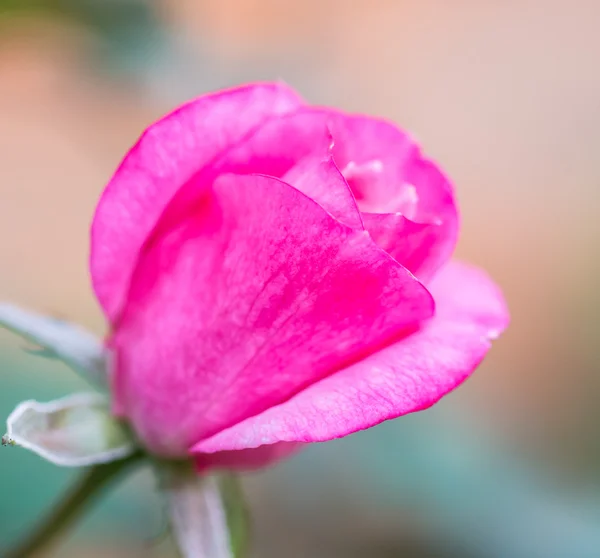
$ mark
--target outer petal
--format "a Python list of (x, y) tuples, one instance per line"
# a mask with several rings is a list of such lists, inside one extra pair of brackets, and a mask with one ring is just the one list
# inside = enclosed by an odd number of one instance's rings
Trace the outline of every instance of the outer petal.
[(403, 335), (406, 328), (432, 315), (433, 303), (429, 293), (413, 276), (375, 245), (365, 232), (351, 229), (332, 218), (319, 205), (288, 184), (269, 177), (224, 175), (208, 188), (199, 203), (189, 207), (185, 220), (177, 208), (177, 219), (171, 222), (167, 211), (161, 233), (148, 244), (135, 272), (127, 304), (113, 340), (117, 355), (115, 386), (118, 410), (127, 414), (147, 445), (156, 452), (180, 456), (201, 439), (283, 401), (313, 383)]
[(248, 419), (197, 444), (192, 452), (214, 452), (228, 450), (240, 450), (283, 441), (312, 442), (324, 441), (343, 436), (393, 418), (429, 407), (467, 378), (488, 351), (491, 339), (496, 338), (508, 323), (508, 315), (501, 293), (488, 277), (478, 270), (453, 262), (447, 266), (432, 283), (431, 288), (436, 300), (436, 316), (426, 323), (420, 330), (371, 356), (312, 385), (286, 402)]
[(301, 449), (305, 445), (300, 443), (290, 443), (282, 442), (245, 450), (198, 454), (196, 458), (196, 465), (199, 471), (204, 471), (210, 469), (226, 469), (242, 471), (249, 471), (259, 469), (272, 464), (280, 460), (290, 456)]
[(250, 85), (200, 97), (166, 116), (148, 129), (128, 154), (105, 190), (97, 208), (92, 227), (91, 254), (90, 265), (95, 292), (108, 317), (113, 321), (118, 313), (141, 247), (174, 194), (198, 172), (224, 150), (240, 140), (268, 118), (294, 110), (303, 104), (296, 93), (282, 83)]

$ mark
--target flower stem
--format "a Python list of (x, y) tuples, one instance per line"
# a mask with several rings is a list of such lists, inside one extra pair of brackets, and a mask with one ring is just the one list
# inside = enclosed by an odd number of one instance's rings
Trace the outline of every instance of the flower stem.
[(161, 479), (162, 491), (165, 497), (171, 525), (171, 532), (178, 548), (179, 554), (182, 558), (236, 558), (231, 542), (226, 510), (218, 482), (215, 476), (198, 474), (192, 462), (167, 463), (159, 464)]
[(5, 553), (2, 558), (29, 558), (41, 552), (49, 549), (66, 530), (70, 528), (73, 524), (109, 484), (134, 464), (139, 463), (144, 454), (139, 451), (126, 458), (104, 464), (94, 466), (88, 469), (57, 505), (53, 507), (52, 512), (40, 522), (34, 530), (32, 535), (27, 537), (21, 544)]

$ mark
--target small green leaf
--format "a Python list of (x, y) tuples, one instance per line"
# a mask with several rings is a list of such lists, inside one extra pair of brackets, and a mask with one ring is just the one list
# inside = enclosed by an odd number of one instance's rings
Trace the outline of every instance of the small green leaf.
[(128, 429), (119, 421), (111, 415), (107, 398), (97, 393), (73, 395), (47, 403), (40, 403), (36, 401), (26, 401), (19, 404), (7, 420), (8, 431), (4, 439), (30, 450), (49, 461), (58, 465), (71, 467), (88, 466), (118, 460), (130, 455), (136, 450), (136, 446)]
[(36, 345), (35, 349), (25, 348), (30, 353), (47, 358), (56, 358), (61, 360), (95, 386), (105, 390), (107, 386), (107, 367), (108, 355), (102, 343), (92, 334), (78, 326), (64, 321), (34, 313), (6, 303), (0, 303), (0, 325)]

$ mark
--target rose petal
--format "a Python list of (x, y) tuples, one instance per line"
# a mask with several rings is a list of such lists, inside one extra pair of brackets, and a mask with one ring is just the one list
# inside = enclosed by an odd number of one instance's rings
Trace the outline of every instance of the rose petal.
[(390, 214), (383, 214), (363, 213), (362, 218), (365, 228), (377, 244), (421, 280), (426, 281), (433, 276), (440, 266), (449, 259), (456, 243), (456, 235), (457, 229), (450, 230), (451, 226), (442, 223), (438, 224), (416, 223), (408, 219), (400, 213)]
[(293, 112), (266, 122), (225, 153), (216, 164), (221, 172), (234, 172), (240, 174), (258, 173), (281, 178), (298, 162), (309, 155), (323, 156), (330, 153), (332, 146), (332, 135), (328, 125), (328, 118), (322, 112), (313, 110), (309, 107), (304, 107)]
[(125, 158), (106, 189), (98, 205), (92, 226), (91, 257), (90, 261), (93, 284), (97, 297), (109, 318), (114, 320), (118, 313), (141, 247), (167, 205), (178, 189), (225, 149), (241, 139), (270, 117), (294, 110), (303, 104), (296, 93), (282, 83), (249, 85), (201, 97), (181, 107), (160, 120), (147, 130)]
[[(315, 154), (308, 154), (294, 164), (283, 176), (283, 180), (311, 198), (338, 220), (353, 228), (364, 230), (361, 215), (349, 186), (331, 157), (331, 148), (324, 145)], [(281, 170), (279, 164), (268, 159), (254, 158), (251, 153), (246, 153), (248, 158), (238, 161), (234, 158), (228, 159), (226, 154), (222, 162), (213, 165), (194, 180), (187, 183), (176, 193), (152, 234), (152, 237), (159, 237), (182, 220), (186, 219), (191, 207), (201, 204), (207, 187), (223, 173), (248, 174), (263, 174), (273, 177)], [(279, 142), (276, 138), (272, 152), (276, 152)], [(295, 115), (281, 119), (296, 121)], [(237, 147), (230, 151), (237, 152)]]
[(214, 166), (221, 172), (233, 172), (237, 174), (245, 174), (258, 173), (280, 178), (297, 188), (313, 199), (335, 217), (349, 226), (356, 228), (363, 228), (359, 210), (349, 185), (343, 177), (331, 156), (333, 141), (326, 116), (309, 108), (305, 108), (265, 123), (243, 141), (224, 154), (220, 161)]
[[(400, 212), (413, 219), (415, 212), (421, 212), (410, 188), (405, 176), (405, 170), (412, 162), (420, 157), (419, 147), (409, 135), (390, 122), (375, 118), (353, 114), (348, 114), (332, 109), (313, 109), (321, 111), (326, 119), (335, 141), (334, 150), (334, 158), (351, 187), (362, 211), (382, 213)], [(412, 184), (418, 190), (420, 185)], [(420, 201), (420, 192), (416, 192)], [(423, 219), (428, 216), (420, 215)]]
[(196, 463), (198, 471), (203, 472), (210, 469), (224, 469), (242, 471), (251, 471), (265, 467), (290, 456), (301, 449), (304, 444), (298, 443), (288, 443), (282, 442), (244, 450), (199, 454), (196, 457)]
[[(242, 173), (259, 173), (280, 177), (302, 190), (344, 223), (358, 228), (358, 217), (354, 213), (356, 205), (364, 212), (387, 217), (371, 219), (371, 227), (365, 225), (377, 243), (422, 280), (428, 280), (451, 256), (458, 237), (458, 216), (451, 185), (435, 164), (424, 157), (415, 141), (394, 125), (380, 119), (343, 113), (333, 109), (304, 107), (296, 112), (268, 122), (226, 153), (217, 165), (223, 171)], [(331, 137), (333, 141), (332, 151), (335, 163), (345, 177), (345, 181), (317, 189), (304, 190), (302, 184), (296, 184), (293, 176), (295, 165), (309, 157), (317, 158), (330, 149)]]
[[(428, 280), (449, 260), (456, 244), (459, 226), (457, 209), (451, 184), (436, 165), (422, 155), (419, 146), (405, 133), (392, 124), (378, 119), (354, 115), (346, 115), (331, 110), (329, 117), (329, 125), (335, 140), (334, 153), (335, 160), (352, 189), (360, 209), (365, 213), (385, 215), (383, 218), (362, 217), (365, 225), (377, 243), (422, 280)], [(404, 219), (397, 219), (399, 213)]]
[(286, 402), (248, 419), (196, 444), (192, 452), (216, 452), (246, 449), (278, 442), (318, 442), (340, 437), (402, 415), (429, 407), (467, 378), (488, 351), (491, 339), (495, 339), (508, 324), (508, 315), (501, 293), (486, 275), (479, 270), (452, 262), (433, 281), (431, 289), (436, 301), (436, 315), (413, 334), (349, 367), (315, 383)]
[(309, 197), (314, 200), (334, 217), (349, 227), (362, 230), (364, 226), (356, 202), (348, 185), (330, 155), (324, 159), (320, 156), (308, 156), (293, 167), (284, 175), (283, 180), (287, 183), (292, 185)]
[(425, 288), (374, 243), (364, 231), (355, 231), (334, 220), (319, 205), (288, 184), (269, 177), (224, 175), (206, 190), (201, 203), (189, 207), (186, 219), (178, 218), (147, 246), (133, 278), (127, 304), (112, 343), (116, 351), (115, 391), (118, 411), (127, 414), (148, 446), (157, 452), (178, 455), (202, 438), (284, 400), (305, 387), (401, 335), (405, 328), (432, 315), (432, 299)]

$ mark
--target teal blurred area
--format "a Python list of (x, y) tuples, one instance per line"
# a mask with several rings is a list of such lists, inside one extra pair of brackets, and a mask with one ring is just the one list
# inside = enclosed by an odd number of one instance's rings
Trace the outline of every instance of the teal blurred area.
[[(285, 79), (312, 102), (385, 116), (410, 129), (455, 180), (464, 222), (457, 256), (485, 267), (505, 290), (513, 322), (474, 377), (434, 408), (334, 442), (314, 445), (277, 467), (243, 479), (254, 516), (255, 556), (263, 558), (597, 558), (600, 554), (600, 438), (597, 433), (600, 384), (599, 321), (600, 171), (596, 160), (600, 138), (599, 4), (593, 0), (524, 0), (516, 4), (496, 1), (310, 0), (301, 3), (271, 0), (0, 0), (0, 298), (80, 322), (100, 335), (106, 328), (90, 289), (87, 266), (89, 224), (98, 195), (122, 156), (146, 125), (178, 103), (203, 92), (248, 80)], [(172, 556), (160, 539), (165, 521), (150, 473), (143, 470), (108, 494), (53, 556)], [(22, 535), (73, 481), (76, 472), (57, 468), (16, 447), (0, 447), (0, 550)], [(17, 337), (0, 331), (0, 417), (6, 417), (22, 399), (48, 400), (88, 387), (63, 365), (27, 354)]]

